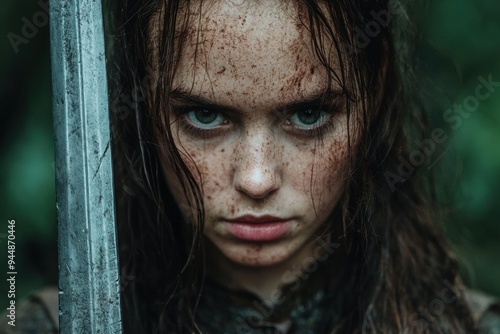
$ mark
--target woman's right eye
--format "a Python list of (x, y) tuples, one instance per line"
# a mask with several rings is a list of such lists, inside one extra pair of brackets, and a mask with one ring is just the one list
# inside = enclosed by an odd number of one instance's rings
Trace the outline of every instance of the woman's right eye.
[(209, 130), (217, 127), (222, 125), (226, 125), (228, 121), (226, 119), (220, 112), (210, 110), (206, 109), (192, 109), (194, 110), (189, 110), (185, 112), (185, 116), (187, 120), (191, 123), (191, 125), (204, 130)]

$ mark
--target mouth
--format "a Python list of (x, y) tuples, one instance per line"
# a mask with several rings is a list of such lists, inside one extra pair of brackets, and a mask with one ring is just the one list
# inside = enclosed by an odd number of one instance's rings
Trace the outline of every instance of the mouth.
[(291, 219), (287, 218), (282, 218), (269, 215), (259, 216), (245, 215), (232, 219), (226, 219), (227, 229), (234, 237), (247, 241), (270, 241), (275, 240), (281, 237), (289, 231), (291, 227)]

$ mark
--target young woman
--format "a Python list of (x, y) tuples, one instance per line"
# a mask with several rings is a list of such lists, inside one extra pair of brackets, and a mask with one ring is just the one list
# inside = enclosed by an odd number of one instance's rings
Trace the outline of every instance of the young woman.
[[(417, 95), (413, 57), (418, 41), (418, 23), (410, 1), (347, 1), (185, 0), (181, 1), (129, 0), (115, 11), (116, 34), (112, 44), (112, 64), (114, 147), (121, 255), (124, 323), (127, 333), (472, 333), (489, 324), (483, 320), (495, 314), (476, 311), (477, 298), (469, 297), (460, 286), (456, 263), (445, 244), (433, 213), (434, 193), (429, 171), (420, 172), (414, 150), (413, 143), (443, 137), (443, 133), (427, 133), (425, 114)], [(422, 1), (415, 5), (424, 9)]]
[[(420, 83), (414, 57), (418, 45), (419, 27), (415, 8), (425, 8), (425, 1), (307, 0), (127, 0), (106, 11), (114, 25), (109, 57), (114, 139), (114, 154), (120, 251), (123, 318), (126, 333), (500, 333), (500, 305), (488, 297), (462, 289), (456, 263), (441, 237), (434, 207), (435, 197), (425, 152), (444, 139), (444, 132), (429, 130), (417, 89)], [(57, 289), (41, 291), (18, 307), (16, 328), (7, 324), (5, 313), (0, 320), (0, 333), (57, 332)]]

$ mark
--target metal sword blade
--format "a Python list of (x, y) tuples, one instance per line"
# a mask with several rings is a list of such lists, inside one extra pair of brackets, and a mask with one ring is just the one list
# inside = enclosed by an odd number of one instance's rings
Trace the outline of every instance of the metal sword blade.
[(57, 211), (58, 219), (60, 333), (120, 333), (122, 329), (120, 309), (120, 291), (116, 237), (108, 103), (103, 25), (101, 0), (51, 0), (50, 4), (54, 126), (55, 134)]

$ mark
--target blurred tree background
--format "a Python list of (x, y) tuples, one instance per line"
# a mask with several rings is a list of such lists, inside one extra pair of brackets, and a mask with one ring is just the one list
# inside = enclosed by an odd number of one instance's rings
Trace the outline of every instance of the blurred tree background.
[[(431, 113), (436, 125), (446, 130), (451, 139), (443, 144), (449, 146), (438, 166), (447, 198), (446, 235), (460, 261), (462, 274), (467, 285), (500, 296), (500, 266), (498, 260), (500, 253), (500, 40), (500, 2), (495, 0), (440, 0), (432, 2), (426, 21), (426, 39), (441, 56), (424, 58), (439, 91), (446, 97), (434, 104), (440, 106)], [(477, 96), (476, 87), (491, 79), (497, 84), (491, 86), (490, 95), (484, 99), (475, 99), (480, 102), (475, 105), (473, 97)], [(461, 104), (464, 111), (455, 122), (443, 122), (448, 109), (456, 110)]]
[(6, 274), (7, 270), (7, 252), (6, 237), (8, 220), (15, 219), (16, 223), (16, 295), (17, 301), (44, 285), (57, 284), (57, 237), (55, 211), (55, 191), (53, 135), (51, 115), (51, 79), (49, 42), (48, 5), (48, 0), (18, 2), (8, 1), (3, 4), (0, 13), (0, 92), (1, 100), (0, 165), (0, 272), (0, 306), (3, 311), (7, 306)]
[[(435, 125), (447, 130), (450, 140), (444, 143), (444, 154), (433, 168), (438, 168), (444, 176), (442, 187), (446, 196), (446, 235), (460, 261), (466, 285), (500, 296), (500, 268), (498, 261), (500, 248), (500, 86), (487, 99), (481, 100), (478, 108), (467, 117), (463, 117), (461, 125), (454, 130), (443, 119), (443, 114), (456, 103), (464, 103), (469, 96), (474, 95), (479, 75), (487, 80), (490, 75), (495, 82), (500, 82), (500, 2), (496, 0), (434, 0), (425, 16), (426, 28), (424, 32), (430, 48), (422, 52), (422, 61), (432, 81), (444, 97), (430, 107)], [(6, 237), (8, 220), (16, 219), (16, 237), (17, 301), (45, 285), (57, 284), (57, 252), (55, 206), (53, 135), (51, 115), (51, 80), (49, 46), (49, 25), (42, 20), (49, 0), (23, 2), (5, 2), (0, 13), (0, 31), (2, 38), (0, 53), (0, 85), (2, 130), (0, 134), (0, 220), (0, 269), (6, 276)], [(0, 308), (7, 307), (5, 278), (0, 282)], [(26, 22), (33, 24), (29, 29)]]

